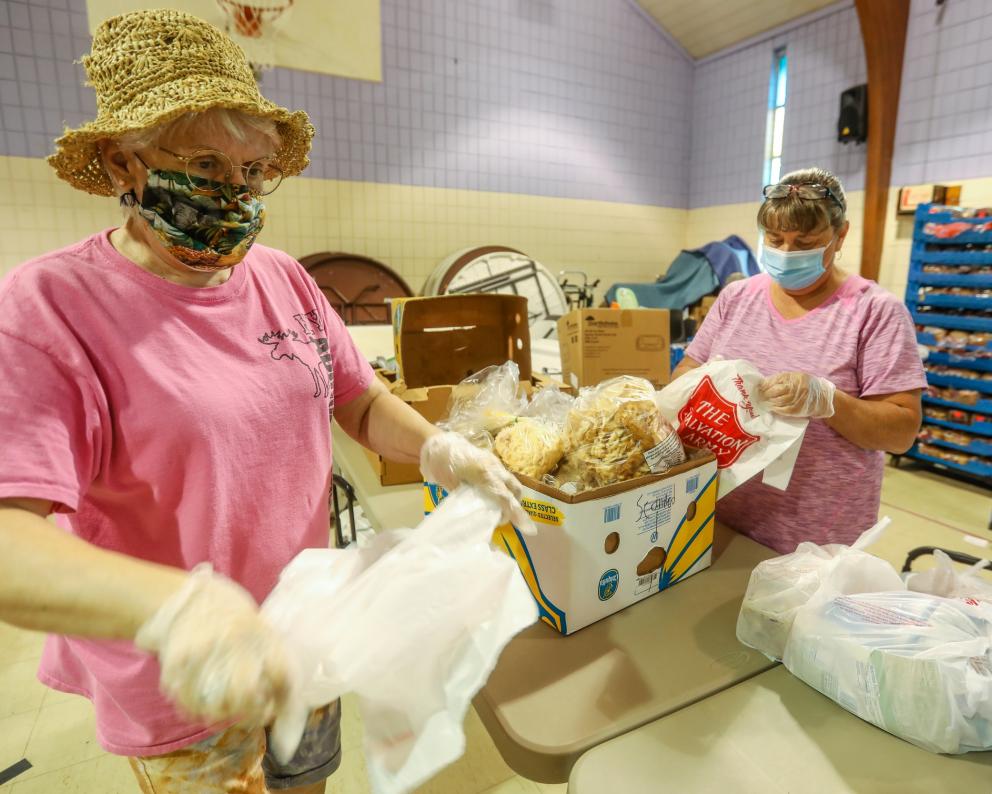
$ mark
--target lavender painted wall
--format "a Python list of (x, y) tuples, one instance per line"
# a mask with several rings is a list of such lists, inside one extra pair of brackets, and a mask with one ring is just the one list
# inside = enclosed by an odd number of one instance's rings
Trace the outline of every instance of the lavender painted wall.
[(837, 174), (849, 190), (861, 190), (864, 185), (865, 147), (836, 142), (836, 125), (841, 91), (866, 81), (866, 70), (858, 20), (853, 7), (842, 7), (829, 14), (759, 42), (697, 64), (694, 75), (690, 204), (692, 208), (759, 200), (764, 160), (769, 80), (774, 49), (785, 45), (787, 49), (788, 63), (787, 101), (783, 151), (783, 172), (810, 165), (821, 165)]
[[(773, 48), (788, 45), (790, 78), (784, 154), (785, 169), (816, 163), (837, 172), (850, 191), (863, 188), (865, 148), (835, 142), (839, 92), (866, 79), (857, 15), (850, 4), (753, 45), (693, 65), (625, 0), (382, 0), (384, 81), (378, 84), (279, 69), (264, 76), (263, 90), (275, 101), (309, 110), (318, 129), (308, 176), (604, 200), (675, 207), (700, 207), (756, 200), (761, 186), (768, 80)], [(930, 0), (912, 1), (892, 183), (903, 184), (992, 176), (992, 4), (987, 0), (952, 0), (941, 17)], [(0, 155), (44, 157), (64, 124), (74, 126), (94, 115), (93, 91), (82, 85), (82, 68), (72, 62), (89, 48), (84, 0), (5, 0), (0, 6)]]
[[(281, 69), (265, 74), (262, 89), (273, 101), (309, 111), (318, 131), (307, 176), (592, 199), (678, 207), (685, 207), (692, 63), (646, 22), (626, 0), (382, 0), (384, 79), (380, 84)], [(71, 63), (89, 48), (84, 0), (5, 0), (0, 9), (0, 154), (39, 157), (47, 154), (64, 121), (72, 127), (95, 113), (93, 91), (82, 87), (82, 68)]]
[(892, 183), (898, 185), (929, 183), (992, 176), (992, 3), (988, 0), (952, 0), (941, 15), (932, 0), (913, 0), (909, 25), (893, 166)]

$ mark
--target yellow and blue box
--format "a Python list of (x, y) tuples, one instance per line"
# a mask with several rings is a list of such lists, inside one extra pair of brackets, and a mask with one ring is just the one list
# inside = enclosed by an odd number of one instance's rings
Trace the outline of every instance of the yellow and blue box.
[[(662, 475), (653, 475), (571, 496), (527, 477), (519, 477), (525, 493), (521, 502), (539, 528), (536, 536), (524, 535), (511, 525), (504, 525), (495, 531), (492, 542), (515, 559), (539, 607), (541, 619), (562, 634), (570, 634), (710, 567), (718, 479), (716, 461), (710, 452), (691, 450), (691, 460)], [(446, 495), (442, 488), (430, 483), (425, 484), (425, 513), (430, 514)]]

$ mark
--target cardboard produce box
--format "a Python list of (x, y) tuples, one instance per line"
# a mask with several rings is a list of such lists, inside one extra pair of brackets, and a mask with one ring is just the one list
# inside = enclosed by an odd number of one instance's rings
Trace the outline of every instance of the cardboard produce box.
[[(392, 392), (434, 425), (445, 417), (452, 389), (467, 377), (491, 365), (499, 365), (511, 360), (518, 363), (523, 389), (539, 387), (531, 375), (530, 341), (526, 298), (520, 296), (479, 294), (422, 298), (396, 299), (392, 302), (394, 346), (398, 373), (376, 373)], [(418, 465), (391, 461), (368, 450), (368, 457), (383, 486), (423, 482)]]
[[(539, 607), (541, 619), (561, 634), (570, 634), (687, 578), (710, 566), (717, 490), (717, 468), (714, 456), (709, 451), (691, 450), (693, 459), (663, 474), (648, 476), (572, 496), (528, 478), (517, 476), (524, 488), (522, 503), (539, 528), (536, 536), (525, 536), (509, 524), (498, 528), (493, 541), (515, 559)], [(446, 494), (437, 485), (425, 484), (425, 513), (431, 513)]]
[(669, 311), (664, 309), (582, 309), (570, 312), (558, 321), (558, 331), (564, 381), (574, 387), (594, 386), (606, 380), (622, 375), (631, 375), (648, 379), (657, 389), (670, 381), (670, 338)]
[(494, 294), (467, 294), (436, 297), (393, 299), (392, 304), (394, 343), (398, 379), (411, 388), (456, 384), (489, 365), (499, 365), (511, 360), (519, 364), (522, 381), (531, 378), (530, 340), (527, 299), (521, 296)]

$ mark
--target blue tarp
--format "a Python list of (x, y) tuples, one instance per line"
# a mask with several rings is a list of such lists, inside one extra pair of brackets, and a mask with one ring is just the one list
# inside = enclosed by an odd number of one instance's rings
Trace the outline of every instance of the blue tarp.
[(607, 291), (605, 297), (608, 305), (615, 300), (616, 290), (622, 286), (633, 290), (640, 306), (647, 308), (665, 308), (678, 310), (690, 305), (721, 288), (733, 274), (740, 274), (747, 276), (755, 275), (760, 272), (756, 261), (747, 243), (737, 236), (731, 236), (722, 241), (710, 243), (698, 249), (682, 251), (671, 264), (667, 272), (655, 283), (620, 283), (612, 285)]

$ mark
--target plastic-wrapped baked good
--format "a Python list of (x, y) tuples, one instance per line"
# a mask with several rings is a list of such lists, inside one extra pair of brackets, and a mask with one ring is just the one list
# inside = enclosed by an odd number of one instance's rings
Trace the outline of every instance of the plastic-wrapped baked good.
[(568, 415), (565, 425), (565, 451), (570, 473), (577, 476), (578, 490), (588, 490), (650, 474), (662, 472), (685, 461), (685, 454), (675, 428), (662, 418), (654, 400), (654, 389), (648, 381), (630, 376), (623, 376), (582, 391)]
[(540, 480), (557, 466), (563, 455), (563, 443), (561, 431), (549, 424), (535, 419), (519, 418), (499, 432), (494, 441), (494, 451), (508, 469), (516, 473)]
[(460, 433), (478, 446), (491, 447), (495, 435), (515, 421), (527, 406), (527, 399), (520, 389), (520, 375), (518, 365), (511, 360), (502, 365), (487, 367), (456, 386), (452, 391), (448, 407), (448, 418), (438, 425), (444, 429)]

